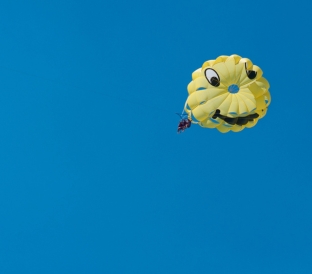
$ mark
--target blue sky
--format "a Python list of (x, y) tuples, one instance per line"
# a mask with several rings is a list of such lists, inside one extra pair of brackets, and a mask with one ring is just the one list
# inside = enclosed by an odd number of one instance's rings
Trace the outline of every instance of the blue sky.
[[(0, 273), (150, 273), (217, 273), (312, 273), (312, 190), (310, 126), (311, 93), (309, 73), (311, 61), (311, 4), (306, 1), (64, 1), (3, 1), (0, 5), (0, 81), (1, 85), (0, 114)], [(207, 60), (234, 53), (250, 59), (262, 68), (271, 85), (272, 102), (267, 115), (254, 128), (238, 133), (221, 134), (217, 131), (193, 126), (183, 134), (176, 135), (178, 118), (174, 113), (181, 111), (187, 95), (186, 87), (191, 79), (191, 73)]]

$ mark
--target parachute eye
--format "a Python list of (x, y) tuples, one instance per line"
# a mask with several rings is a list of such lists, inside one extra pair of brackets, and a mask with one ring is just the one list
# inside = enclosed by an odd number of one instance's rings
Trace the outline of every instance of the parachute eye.
[(220, 78), (216, 71), (212, 69), (209, 68), (205, 70), (205, 75), (208, 81), (212, 86), (217, 87), (220, 85)]
[(246, 73), (248, 77), (248, 78), (252, 80), (256, 78), (257, 74), (257, 72), (252, 70), (248, 70), (247, 67), (246, 63), (245, 62), (245, 67)]

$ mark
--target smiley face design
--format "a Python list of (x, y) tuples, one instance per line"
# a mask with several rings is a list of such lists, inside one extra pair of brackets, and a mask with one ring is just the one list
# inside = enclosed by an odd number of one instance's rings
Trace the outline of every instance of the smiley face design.
[(220, 56), (215, 60), (206, 61), (200, 68), (193, 72), (192, 76), (192, 80), (187, 87), (189, 95), (185, 104), (184, 110), (192, 120), (192, 122), (206, 128), (215, 128), (224, 133), (231, 131), (238, 132), (246, 128), (250, 128), (256, 125), (258, 121), (266, 115), (267, 109), (271, 101), (271, 97), (269, 91), (269, 84), (267, 80), (262, 77), (262, 70), (248, 59), (235, 55), (229, 56)]

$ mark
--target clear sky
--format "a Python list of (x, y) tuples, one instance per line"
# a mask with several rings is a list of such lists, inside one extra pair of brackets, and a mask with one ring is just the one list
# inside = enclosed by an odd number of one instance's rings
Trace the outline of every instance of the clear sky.
[[(0, 9), (0, 273), (37, 274), (63, 273), (152, 274), (210, 273), (215, 274), (312, 273), (312, 217), (311, 124), (312, 94), (309, 73), (311, 66), (311, 4), (307, 1), (135, 1), (100, 0), (82, 1), (62, 0), (46, 1), (1, 1)], [(187, 96), (186, 88), (191, 79), (191, 73), (209, 59), (233, 54), (249, 58), (262, 69), (271, 86), (272, 103), (266, 116), (254, 128), (238, 133), (222, 134), (215, 130), (193, 126), (183, 134), (175, 134), (179, 118), (174, 114), (181, 111)]]

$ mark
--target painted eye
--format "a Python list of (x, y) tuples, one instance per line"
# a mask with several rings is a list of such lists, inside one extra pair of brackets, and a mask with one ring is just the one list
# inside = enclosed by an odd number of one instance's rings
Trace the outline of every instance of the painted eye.
[(208, 81), (212, 86), (217, 87), (220, 85), (220, 78), (216, 71), (212, 69), (206, 69), (205, 74), (206, 77)]
[(248, 70), (247, 67), (246, 63), (245, 62), (245, 67), (246, 73), (249, 79), (251, 79), (251, 80), (256, 78), (257, 74), (257, 72), (252, 70)]

